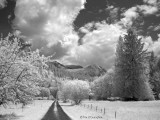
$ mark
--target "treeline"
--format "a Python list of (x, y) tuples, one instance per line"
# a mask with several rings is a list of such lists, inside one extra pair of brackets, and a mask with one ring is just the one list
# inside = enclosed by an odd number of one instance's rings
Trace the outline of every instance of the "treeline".
[(138, 38), (138, 37), (133, 30), (129, 29), (127, 33), (124, 37), (119, 37), (119, 40), (117, 44), (116, 53), (115, 65), (112, 68), (112, 70), (102, 77), (100, 77), (94, 81), (92, 83), (91, 88), (95, 98), (99, 100), (100, 99), (109, 99), (115, 97), (117, 97), (124, 100), (150, 100), (159, 99), (160, 89), (160, 58), (154, 55), (154, 52), (150, 52), (146, 49), (144, 49), (144, 44), (141, 39)]

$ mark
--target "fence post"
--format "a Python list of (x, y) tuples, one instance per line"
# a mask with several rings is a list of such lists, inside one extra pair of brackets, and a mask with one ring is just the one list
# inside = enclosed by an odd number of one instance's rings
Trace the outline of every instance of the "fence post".
[(92, 108), (92, 103), (91, 105), (91, 110)]
[(96, 107), (96, 112), (97, 110), (97, 105)]
[(116, 110), (115, 113), (115, 120), (117, 116)]
[(105, 107), (104, 109), (104, 115), (105, 113)]

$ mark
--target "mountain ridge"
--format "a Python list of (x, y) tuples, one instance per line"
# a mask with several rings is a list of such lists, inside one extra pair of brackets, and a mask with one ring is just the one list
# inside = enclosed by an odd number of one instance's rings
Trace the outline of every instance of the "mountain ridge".
[(84, 80), (93, 81), (95, 77), (98, 77), (103, 75), (107, 72), (104, 68), (100, 66), (95, 64), (89, 65), (85, 67), (83, 67), (80, 65), (64, 65), (56, 61), (53, 61), (48, 63), (49, 69), (53, 72), (55, 76), (60, 77), (64, 77), (70, 79), (77, 79)]

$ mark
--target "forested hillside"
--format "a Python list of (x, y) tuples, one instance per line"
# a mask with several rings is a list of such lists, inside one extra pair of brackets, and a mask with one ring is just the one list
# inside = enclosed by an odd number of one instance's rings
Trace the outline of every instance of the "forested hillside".
[(100, 66), (96, 65), (91, 65), (84, 67), (83, 67), (79, 65), (64, 65), (56, 61), (52, 61), (52, 62), (47, 63), (49, 67), (49, 68), (54, 74), (56, 76), (61, 78), (76, 79), (84, 80), (88, 81), (92, 81), (97, 77), (104, 75), (106, 72), (106, 70)]

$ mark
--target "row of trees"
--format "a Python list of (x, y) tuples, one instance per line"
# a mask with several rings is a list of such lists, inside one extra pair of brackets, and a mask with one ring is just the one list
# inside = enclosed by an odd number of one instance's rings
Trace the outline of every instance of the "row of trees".
[(96, 99), (106, 99), (110, 97), (118, 97), (123, 98), (127, 100), (131, 99), (132, 100), (151, 100), (158, 99), (158, 96), (160, 92), (160, 71), (159, 66), (160, 60), (159, 58), (155, 56), (153, 52), (148, 52), (148, 51), (144, 49), (144, 44), (132, 30), (128, 30), (128, 32), (124, 37), (120, 37), (117, 45), (116, 54), (115, 64), (111, 72), (109, 72), (104, 76), (97, 79), (92, 83), (92, 90)]
[(100, 100), (105, 100), (112, 97), (116, 97), (121, 98), (125, 100), (151, 100), (158, 99), (158, 98), (160, 91), (160, 60), (159, 58), (155, 56), (153, 52), (150, 52), (146, 49), (144, 49), (144, 44), (141, 39), (139, 39), (137, 35), (130, 29), (124, 37), (119, 37), (119, 40), (117, 44), (115, 64), (110, 71), (105, 74), (105, 75), (100, 77), (96, 79), (92, 82), (89, 83), (90, 87), (88, 87), (84, 84), (89, 84), (84, 81), (83, 82), (79, 80), (78, 82), (77, 80), (69, 81), (65, 82), (62, 86), (61, 94), (61, 98), (65, 101), (68, 99), (72, 99), (77, 104), (79, 104), (81, 100), (85, 99), (87, 97), (85, 96), (93, 95), (95, 99)]

